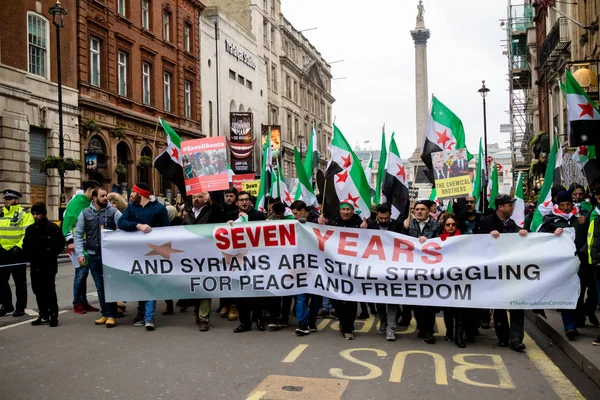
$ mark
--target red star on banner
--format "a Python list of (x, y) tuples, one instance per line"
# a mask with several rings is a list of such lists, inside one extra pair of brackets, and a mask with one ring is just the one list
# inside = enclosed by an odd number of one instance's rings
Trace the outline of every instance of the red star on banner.
[(360, 198), (360, 196), (355, 197), (355, 198), (350, 195), (352, 194), (348, 193), (348, 195), (347, 200), (353, 202), (355, 206), (357, 206), (357, 202)]
[(172, 152), (171, 157), (177, 160), (179, 160), (178, 152), (176, 148), (172, 148)]
[(345, 183), (348, 177), (348, 170), (345, 170), (345, 171), (339, 174), (336, 174), (336, 176), (338, 179), (335, 183), (345, 182), (343, 183)]
[(347, 168), (351, 166), (351, 156), (352, 155), (348, 154), (347, 158), (341, 157), (344, 162), (344, 166), (343, 164), (342, 168)]
[(446, 142), (447, 142), (451, 140), (449, 136), (448, 138), (447, 131), (447, 129), (446, 129), (442, 132), (444, 133), (434, 132), (438, 135), (438, 139), (437, 143), (439, 144), (441, 143), (442, 144), (442, 148), (445, 148), (446, 146)]
[(581, 107), (582, 111), (579, 117), (581, 118), (582, 117), (586, 115), (588, 115), (593, 118), (594, 116), (594, 109), (590, 102), (586, 103), (588, 104), (578, 104), (579, 107)]
[(397, 172), (396, 176), (401, 176), (405, 182), (406, 180), (406, 176), (405, 169), (402, 165), (398, 164), (397, 165), (399, 169), (398, 174)]

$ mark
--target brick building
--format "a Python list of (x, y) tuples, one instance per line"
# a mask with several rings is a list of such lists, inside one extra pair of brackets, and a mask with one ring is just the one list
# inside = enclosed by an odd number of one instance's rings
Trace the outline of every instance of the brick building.
[(106, 189), (124, 191), (140, 181), (150, 184), (155, 194), (164, 194), (173, 187), (167, 182), (161, 180), (159, 174), (152, 174), (152, 166), (146, 164), (165, 148), (166, 142), (162, 129), (156, 129), (159, 116), (170, 124), (183, 139), (204, 137), (201, 126), (201, 109), (199, 21), (204, 6), (196, 0), (79, 0), (77, 10), (78, 25), (77, 44), (79, 103), (81, 110), (80, 126), (82, 149), (81, 159), (95, 169), (88, 170), (88, 175), (101, 181)]
[[(16, 189), (25, 195), (21, 202), (27, 206), (39, 201), (47, 203), (50, 219), (58, 219), (60, 183), (57, 170), (49, 170), (47, 175), (40, 171), (41, 160), (48, 156), (59, 155), (58, 132), (58, 98), (56, 56), (56, 31), (48, 10), (56, 2), (51, 0), (21, 0), (3, 2), (0, 12), (0, 17), (3, 22), (0, 26), (0, 189)], [(63, 0), (62, 4), (70, 13), (65, 17), (61, 35), (64, 140), (65, 157), (79, 159), (80, 140), (77, 126), (78, 122), (77, 64), (68, 60), (74, 60), (77, 53), (75, 0)], [(80, 171), (68, 171), (65, 176), (65, 185), (68, 195), (80, 185)]]

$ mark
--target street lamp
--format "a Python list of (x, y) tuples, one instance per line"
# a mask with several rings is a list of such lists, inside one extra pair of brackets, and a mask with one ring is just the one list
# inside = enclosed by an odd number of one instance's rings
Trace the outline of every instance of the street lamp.
[[(49, 13), (52, 15), (53, 23), (56, 28), (56, 40), (57, 62), (58, 100), (59, 128), (59, 155), (64, 162), (64, 147), (63, 124), (62, 95), (61, 53), (60, 46), (60, 29), (64, 26), (63, 21), (65, 15), (67, 15), (67, 10), (63, 7), (61, 5), (59, 0), (57, 0), (54, 6), (49, 9)], [(66, 207), (66, 203), (64, 181), (64, 169), (59, 169), (60, 181), (60, 195), (59, 218), (62, 222), (64, 212), (63, 212)]]
[(303, 154), (303, 143), (304, 135), (303, 137), (302, 133), (299, 133), (297, 137), (300, 149), (300, 155), (302, 158)]
[(485, 86), (485, 80), (482, 80), (482, 87), (478, 91), (482, 97), (483, 103), (483, 109), (484, 131), (484, 161), (485, 169), (484, 190), (482, 195), (483, 199), (483, 211), (485, 212), (487, 208), (487, 196), (488, 174), (488, 168), (487, 164), (488, 160), (487, 149), (487, 128), (486, 105), (486, 97), (490, 89)]

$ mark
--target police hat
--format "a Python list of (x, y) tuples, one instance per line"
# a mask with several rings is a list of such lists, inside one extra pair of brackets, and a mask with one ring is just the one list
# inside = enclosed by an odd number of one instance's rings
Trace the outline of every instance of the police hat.
[(6, 189), (3, 191), (3, 195), (5, 199), (20, 199), (22, 198), (22, 194), (19, 192), (15, 190), (10, 189)]

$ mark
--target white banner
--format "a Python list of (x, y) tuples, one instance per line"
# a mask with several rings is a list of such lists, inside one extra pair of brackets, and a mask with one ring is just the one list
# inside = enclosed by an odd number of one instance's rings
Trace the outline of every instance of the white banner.
[(575, 308), (580, 288), (578, 276), (579, 261), (575, 255), (575, 246), (569, 235), (555, 236), (551, 234), (533, 233), (524, 238), (516, 234), (503, 234), (497, 240), (489, 235), (469, 235), (449, 238), (445, 241), (431, 239), (422, 244), (413, 238), (385, 231), (338, 228), (289, 220), (234, 224), (180, 226), (155, 229), (148, 234), (117, 231), (102, 231), (102, 248), (106, 297), (108, 301), (182, 299), (191, 298), (280, 296), (308, 293), (339, 299), (379, 303), (500, 309)]

